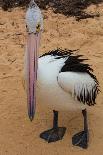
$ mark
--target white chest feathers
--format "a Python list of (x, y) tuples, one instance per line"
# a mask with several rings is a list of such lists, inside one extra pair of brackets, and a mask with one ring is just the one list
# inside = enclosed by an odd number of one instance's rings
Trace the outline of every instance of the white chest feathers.
[[(72, 91), (75, 83), (74, 81), (77, 80), (77, 82), (79, 78), (75, 78), (75, 80), (73, 81), (72, 77), (76, 75), (74, 75), (70, 74), (70, 77), (66, 76), (65, 76), (64, 80), (64, 84), (62, 78), (61, 73), (59, 73), (62, 67), (63, 66), (66, 59), (67, 58), (56, 59), (55, 60), (53, 56), (47, 55), (49, 56), (46, 56), (39, 58), (38, 70), (38, 74), (37, 91), (37, 97), (39, 104), (43, 105), (44, 108), (47, 104), (47, 106), (52, 108), (56, 110), (76, 110), (81, 108), (84, 109), (85, 107), (86, 106), (82, 103), (81, 103), (74, 99), (73, 94), (72, 96)], [(65, 87), (65, 85), (67, 82), (67, 87)]]

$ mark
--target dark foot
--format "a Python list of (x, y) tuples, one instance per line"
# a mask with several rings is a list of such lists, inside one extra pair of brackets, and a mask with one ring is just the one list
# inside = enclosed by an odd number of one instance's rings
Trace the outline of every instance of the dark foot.
[(55, 129), (53, 128), (49, 130), (45, 131), (44, 132), (40, 134), (40, 138), (44, 139), (45, 140), (49, 143), (51, 142), (55, 142), (62, 139), (65, 133), (66, 129), (65, 127), (59, 127)]
[(84, 149), (86, 149), (88, 146), (88, 131), (83, 131), (81, 132), (80, 132), (76, 134), (72, 137), (72, 144), (76, 146), (78, 146)]

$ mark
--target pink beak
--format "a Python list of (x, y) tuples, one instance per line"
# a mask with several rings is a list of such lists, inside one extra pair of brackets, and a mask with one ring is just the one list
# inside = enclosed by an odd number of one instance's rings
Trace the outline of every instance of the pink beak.
[(36, 106), (36, 86), (37, 76), (38, 60), (38, 52), (40, 41), (40, 33), (34, 34), (32, 33), (28, 35), (27, 46), (27, 96), (28, 110), (28, 114), (31, 121), (33, 120), (35, 114)]

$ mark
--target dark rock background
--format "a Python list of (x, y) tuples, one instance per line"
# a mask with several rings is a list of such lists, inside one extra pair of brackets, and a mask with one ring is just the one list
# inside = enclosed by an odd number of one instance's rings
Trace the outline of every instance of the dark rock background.
[[(67, 16), (75, 16), (77, 20), (88, 18), (94, 18), (95, 16), (99, 16), (99, 14), (89, 14), (84, 11), (86, 8), (92, 4), (97, 5), (101, 3), (103, 3), (103, 0), (35, 0), (35, 1), (41, 9), (48, 9), (46, 8), (51, 7), (55, 13), (61, 13)], [(18, 6), (25, 7), (25, 6), (27, 7), (30, 1), (31, 0), (2, 0), (2, 2), (0, 3), (3, 9), (6, 11), (10, 8), (16, 7)]]

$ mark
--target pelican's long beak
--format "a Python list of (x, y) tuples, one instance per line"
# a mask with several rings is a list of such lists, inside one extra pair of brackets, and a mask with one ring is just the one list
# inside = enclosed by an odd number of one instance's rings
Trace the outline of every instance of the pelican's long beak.
[(40, 33), (35, 33), (37, 34), (32, 33), (30, 34), (28, 34), (27, 45), (27, 94), (28, 110), (28, 114), (31, 121), (33, 120), (35, 112), (36, 106), (36, 85), (37, 75), (38, 59), (38, 50), (40, 42)]

